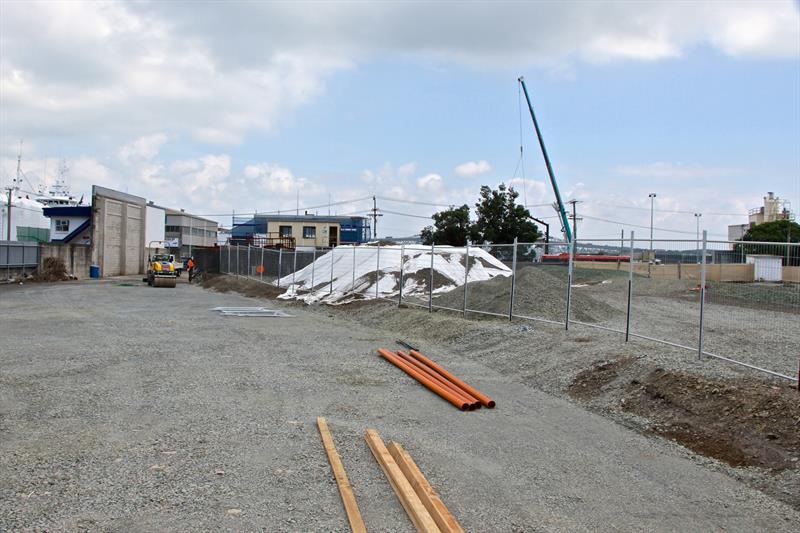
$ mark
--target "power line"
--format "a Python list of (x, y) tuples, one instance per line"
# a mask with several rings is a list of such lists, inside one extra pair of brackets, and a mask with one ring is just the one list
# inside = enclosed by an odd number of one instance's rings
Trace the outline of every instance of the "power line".
[[(595, 205), (624, 209), (637, 210), (650, 212), (650, 208), (634, 206), (627, 206), (615, 204), (611, 204), (602, 202), (586, 202)], [(692, 215), (695, 213), (702, 212), (698, 210), (694, 211), (654, 209), (655, 212), (674, 214), (685, 214)], [(727, 213), (703, 212), (703, 216), (743, 216), (743, 213)]]
[[(597, 217), (587, 215), (583, 215), (583, 217), (588, 219), (629, 227), (648, 229), (650, 229), (650, 226), (639, 225)], [(666, 232), (677, 233), (682, 234), (686, 234), (694, 236), (695, 232), (680, 230), (665, 228), (654, 227), (653, 229)], [(713, 235), (722, 236), (719, 234), (711, 234)]]
[(409, 200), (377, 196), (377, 200), (378, 199), (385, 201), (418, 205), (421, 205), (437, 207), (446, 207), (455, 206), (457, 203), (435, 203), (425, 202), (413, 200)]
[(407, 217), (423, 219), (431, 221), (432, 217), (430, 216), (425, 216), (417, 215), (406, 213), (391, 211), (383, 209), (382, 208), (383, 213), (387, 214), (391, 214), (399, 216), (403, 216)]

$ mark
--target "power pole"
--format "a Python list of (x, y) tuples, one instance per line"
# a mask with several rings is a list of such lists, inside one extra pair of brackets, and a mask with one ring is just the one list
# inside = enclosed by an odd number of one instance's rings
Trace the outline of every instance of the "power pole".
[(373, 239), (377, 239), (377, 218), (383, 216), (383, 214), (380, 214), (376, 203), (376, 198), (377, 197), (373, 196), (373, 207), (371, 211), (371, 216), (373, 220)]
[(572, 216), (570, 217), (572, 220), (572, 235), (573, 239), (572, 243), (573, 251), (573, 256), (577, 255), (577, 243), (576, 245), (577, 237), (577, 221), (583, 219), (576, 216), (576, 204), (580, 202), (574, 199), (567, 202), (572, 205)]
[(14, 179), (12, 179), (12, 183), (8, 188), (8, 200), (7, 223), (7, 240), (11, 242), (11, 221), (12, 199), (13, 190), (18, 189), (21, 182), (22, 171), (21, 170), (21, 160), (22, 140), (20, 140), (20, 145), (17, 164), (16, 175)]

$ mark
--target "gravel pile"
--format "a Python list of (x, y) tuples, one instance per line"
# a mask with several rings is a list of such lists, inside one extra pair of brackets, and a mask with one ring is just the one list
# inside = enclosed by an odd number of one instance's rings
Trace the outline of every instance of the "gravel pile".
[[(537, 267), (518, 268), (514, 298), (514, 313), (557, 321), (563, 320), (566, 312), (566, 280)], [(468, 284), (468, 308), (495, 313), (507, 313), (509, 309), (510, 293), (510, 282), (508, 278), (497, 277), (486, 281), (475, 282)], [(599, 300), (575, 290), (572, 295), (571, 304), (571, 319), (586, 322), (597, 322), (619, 313), (614, 308)], [(452, 291), (436, 298), (436, 304), (457, 309), (463, 307), (463, 291)]]

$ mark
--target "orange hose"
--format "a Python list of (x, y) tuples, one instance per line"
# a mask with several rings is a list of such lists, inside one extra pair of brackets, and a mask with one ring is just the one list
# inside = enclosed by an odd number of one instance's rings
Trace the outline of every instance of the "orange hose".
[(415, 350), (410, 350), (410, 355), (434, 370), (462, 390), (472, 396), (478, 399), (480, 403), (488, 408), (493, 408), (497, 405), (493, 400), (462, 381), (449, 372), (444, 368)]
[(461, 410), (467, 410), (469, 407), (468, 403), (461, 397), (440, 386), (440, 385), (407, 363), (398, 356), (386, 349), (381, 348), (377, 350), (380, 355), (418, 381), (424, 386), (441, 397), (454, 405)]
[(441, 386), (453, 393), (463, 398), (470, 406), (470, 410), (478, 409), (482, 404), (475, 398), (469, 395), (459, 388), (447, 380), (442, 376), (430, 368), (415, 359), (403, 351), (398, 350), (395, 353), (405, 361), (413, 366), (418, 370), (424, 373), (430, 378), (437, 382)]

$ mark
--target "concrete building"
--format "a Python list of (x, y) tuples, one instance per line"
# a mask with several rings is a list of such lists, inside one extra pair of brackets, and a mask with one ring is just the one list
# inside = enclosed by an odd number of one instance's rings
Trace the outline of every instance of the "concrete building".
[(123, 275), (140, 274), (144, 273), (145, 246), (146, 202), (144, 198), (94, 185), (92, 189), (92, 212), (91, 263), (100, 267), (101, 275), (105, 277)]
[(768, 192), (767, 196), (763, 197), (763, 206), (748, 210), (748, 223), (744, 224), (728, 225), (728, 240), (733, 241), (740, 240), (749, 229), (760, 224), (782, 220), (794, 220), (794, 218), (789, 201), (775, 196), (773, 192)]
[(214, 247), (217, 243), (218, 222), (187, 213), (183, 210), (178, 210), (162, 207), (165, 211), (165, 223), (164, 240), (170, 243), (170, 249), (176, 248), (180, 250), (179, 254), (182, 258), (189, 255), (192, 247)]
[(371, 233), (369, 221), (366, 217), (344, 216), (321, 216), (307, 214), (303, 215), (257, 215), (253, 217), (234, 219), (234, 225), (231, 231), (231, 242), (259, 246), (293, 248), (335, 247), (341, 244), (359, 244), (369, 240)]

